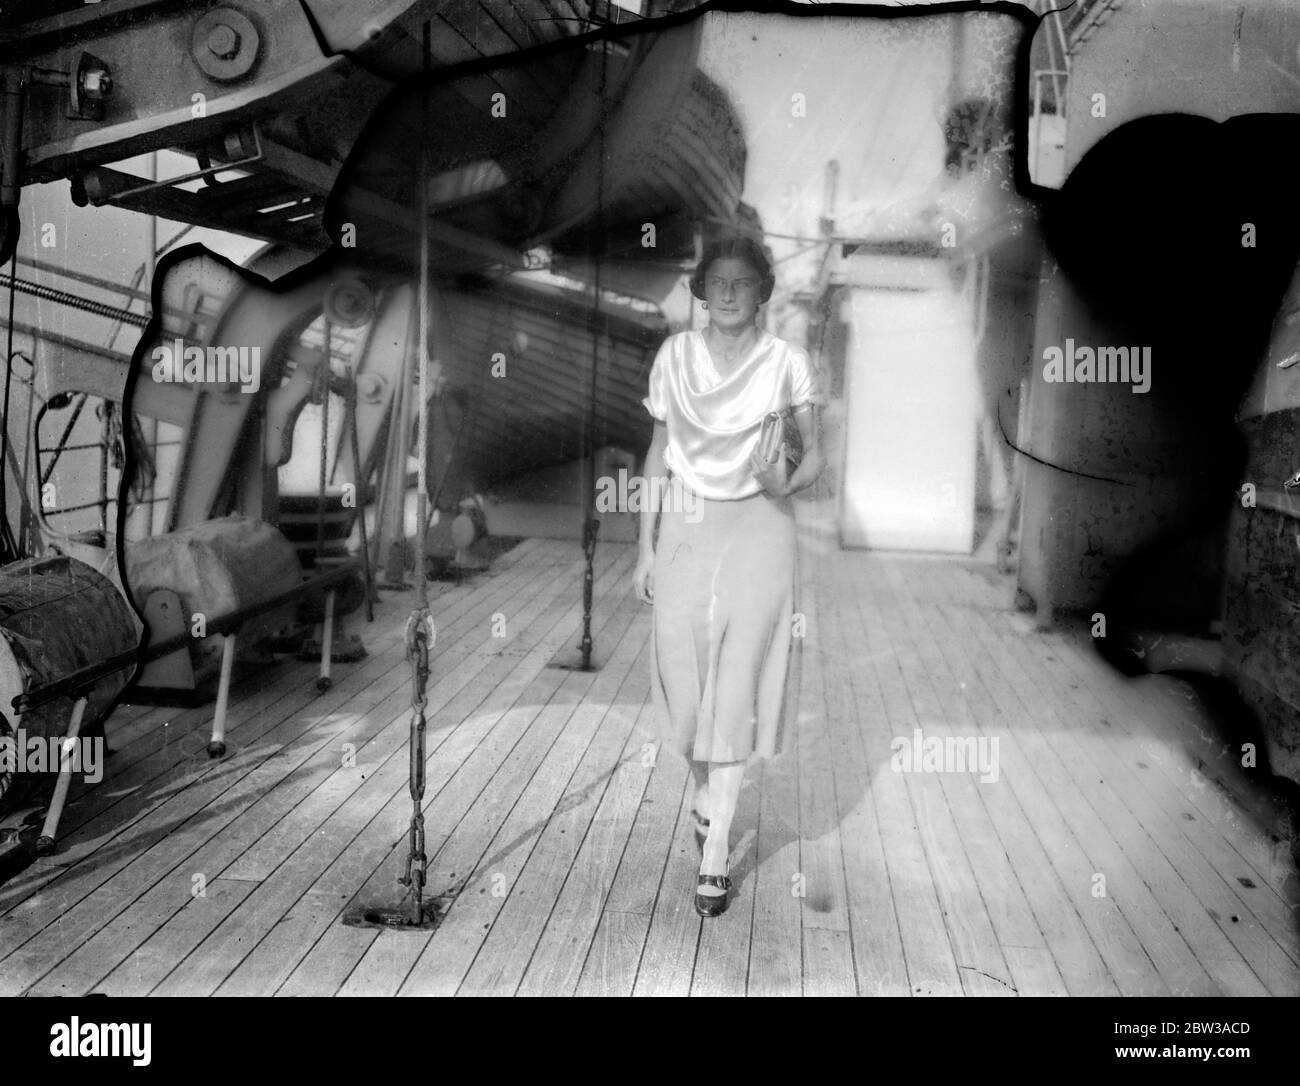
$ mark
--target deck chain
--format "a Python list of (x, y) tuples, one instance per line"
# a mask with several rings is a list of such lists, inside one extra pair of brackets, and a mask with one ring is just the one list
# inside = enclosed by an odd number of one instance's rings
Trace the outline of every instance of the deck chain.
[(425, 786), (425, 741), (427, 689), (430, 672), (430, 650), (436, 639), (436, 629), (428, 607), (419, 607), (409, 616), (405, 632), (406, 653), (412, 674), (412, 718), (410, 748), (410, 792), (413, 808), (409, 831), (409, 843), (405, 874), (399, 881), (414, 895), (413, 906), (414, 923), (418, 924), (421, 916), (423, 891), (427, 875), (427, 864), (422, 803)]

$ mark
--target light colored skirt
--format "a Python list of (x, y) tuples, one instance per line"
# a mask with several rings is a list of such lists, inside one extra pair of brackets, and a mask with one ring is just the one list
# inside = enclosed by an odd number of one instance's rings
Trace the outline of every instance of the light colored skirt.
[(714, 501), (696, 497), (694, 510), (668, 509), (661, 514), (653, 575), (654, 610), (650, 665), (653, 699), (658, 709), (664, 746), (696, 761), (733, 762), (779, 754), (785, 728), (785, 690), (790, 661), (795, 583), (796, 535), (792, 501), (761, 494), (735, 501)]

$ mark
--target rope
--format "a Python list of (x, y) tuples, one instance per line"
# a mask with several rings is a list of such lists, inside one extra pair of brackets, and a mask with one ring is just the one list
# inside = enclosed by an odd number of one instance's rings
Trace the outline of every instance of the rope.
[(331, 360), (331, 323), (327, 318), (324, 322), (324, 359), (321, 369), (316, 376), (322, 390), (322, 413), (320, 447), (317, 517), (316, 565), (323, 556), (329, 431), (329, 403), (331, 392), (332, 365)]
[(3, 395), (3, 409), (0, 413), (0, 561), (7, 564), (22, 557), (9, 522), (7, 468), (9, 445), (10, 402), (14, 352), (13, 344), (15, 299), (13, 280), (16, 267), (16, 246), (10, 258), (7, 349), (6, 354), (7, 361)]
[(347, 415), (353, 463), (353, 479), (356, 490), (355, 496), (360, 535), (360, 550), (366, 605), (367, 622), (374, 622), (373, 591), (363, 493), (362, 488), (369, 485), (369, 472), (363, 482), (357, 419), (357, 396), (355, 372), (350, 372), (347, 387), (345, 409)]
[[(605, 205), (606, 116), (602, 113), (599, 120), (598, 139), (597, 178), (594, 257), (591, 383), (587, 416), (584, 428), (585, 483), (584, 487), (582, 544), (585, 560), (583, 590), (583, 631), (580, 643), (583, 670), (590, 670), (593, 646), (592, 631), (592, 615), (594, 588), (594, 556), (599, 525), (594, 513), (595, 489), (595, 462), (599, 363), (602, 338), (601, 283), (603, 262), (600, 246), (605, 240)], [(602, 49), (600, 56), (600, 85), (599, 96), (602, 106), (607, 100), (607, 75), (608, 53)]]
[(99, 496), (98, 503), (100, 514), (100, 531), (108, 532), (107, 509), (109, 503), (108, 492), (108, 476), (112, 443), (113, 417), (113, 401), (104, 400), (102, 407), (102, 418), (100, 460)]
[(18, 552), (28, 555), (36, 554), (41, 547), (39, 525), (34, 512), (28, 501), (29, 472), (35, 461), (34, 444), (31, 440), (36, 396), (36, 364), (33, 358), (19, 350), (10, 357), (10, 367), (18, 359), (22, 359), (31, 371), (26, 379), (27, 389), (26, 409), (23, 427), (25, 453), (21, 466), (19, 492), (23, 497), (24, 515), (17, 543)]

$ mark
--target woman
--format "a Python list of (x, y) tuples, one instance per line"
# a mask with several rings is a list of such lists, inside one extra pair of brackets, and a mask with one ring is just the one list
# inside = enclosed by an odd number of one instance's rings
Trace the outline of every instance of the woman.
[[(651, 371), (646, 407), (656, 421), (644, 473), (659, 501), (645, 504), (640, 525), (640, 550), (634, 577), (638, 598), (654, 605), (650, 683), (665, 731), (664, 744), (689, 759), (696, 787), (694, 815), (703, 853), (694, 905), (702, 917), (719, 916), (727, 908), (729, 834), (748, 757), (770, 757), (780, 750), (784, 691), (791, 643), (796, 529), (790, 495), (814, 483), (823, 468), (815, 406), (826, 402), (815, 384), (807, 353), (757, 327), (759, 307), (770, 299), (775, 279), (761, 247), (750, 238), (732, 237), (710, 243), (689, 285), (710, 316), (707, 328), (670, 335), (659, 351)], [(790, 473), (784, 451), (769, 463), (757, 451), (764, 416), (792, 407), (805, 450), (799, 467)], [(661, 509), (656, 543), (654, 509)]]

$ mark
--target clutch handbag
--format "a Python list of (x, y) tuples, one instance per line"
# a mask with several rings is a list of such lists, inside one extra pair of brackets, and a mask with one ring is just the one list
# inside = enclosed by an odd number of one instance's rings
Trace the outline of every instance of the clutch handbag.
[(782, 443), (786, 444), (786, 459), (791, 471), (795, 470), (801, 461), (803, 453), (801, 434), (790, 409), (768, 413), (762, 421), (758, 445), (758, 450), (761, 457), (769, 463), (775, 462), (779, 454)]

